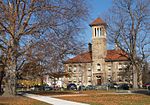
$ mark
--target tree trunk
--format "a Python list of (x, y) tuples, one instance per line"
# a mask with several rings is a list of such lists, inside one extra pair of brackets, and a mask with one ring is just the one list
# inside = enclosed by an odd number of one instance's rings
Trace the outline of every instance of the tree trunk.
[(4, 92), (3, 91), (2, 88), (3, 90), (2, 86), (2, 83), (4, 75), (4, 71), (1, 71), (0, 74), (0, 93)]
[(137, 66), (133, 65), (133, 88), (137, 89), (138, 87), (138, 73), (136, 69), (136, 67)]
[(11, 69), (13, 68), (9, 69), (8, 69), (4, 78), (5, 78), (5, 87), (3, 96), (15, 96), (16, 94), (16, 78), (15, 69)]
[(0, 78), (0, 95), (2, 92), (2, 80)]

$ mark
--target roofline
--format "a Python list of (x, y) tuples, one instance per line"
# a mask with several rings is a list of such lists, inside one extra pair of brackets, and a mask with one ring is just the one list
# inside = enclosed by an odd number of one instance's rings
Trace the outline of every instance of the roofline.
[(66, 64), (70, 64), (81, 63), (92, 63), (92, 61), (88, 62), (75, 62), (63, 63)]
[(130, 61), (128, 60), (104, 60), (107, 62), (112, 62), (123, 61)]
[[(66, 63), (68, 62), (64, 63), (62, 64), (69, 64), (82, 63), (92, 63), (94, 61), (90, 61), (88, 62), (70, 62)], [(131, 61), (129, 59), (125, 60), (107, 60), (105, 59), (106, 62), (111, 62), (124, 61)]]
[(105, 23), (101, 23), (97, 24), (89, 24), (90, 27), (95, 26), (104, 25), (105, 26), (109, 26)]

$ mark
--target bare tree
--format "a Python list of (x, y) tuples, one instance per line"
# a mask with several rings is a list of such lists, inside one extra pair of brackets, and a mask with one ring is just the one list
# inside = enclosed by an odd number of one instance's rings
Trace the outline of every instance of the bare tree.
[[(48, 35), (52, 35), (50, 33), (54, 33), (61, 32), (60, 29), (62, 28), (66, 29), (64, 28), (74, 27), (80, 25), (81, 20), (83, 20), (87, 10), (86, 9), (85, 1), (75, 0), (64, 0), (66, 1), (59, 0), (55, 1), (45, 0), (0, 0), (0, 13), (1, 11), (0, 18), (0, 42), (1, 54), (4, 59), (3, 62), (5, 66), (4, 70), (6, 75), (5, 76), (4, 81), (5, 79), (5, 90), (4, 95), (15, 95), (16, 93), (15, 84), (16, 86), (16, 77), (17, 71), (19, 71), (21, 65), (23, 65), (25, 59), (24, 55), (25, 55), (27, 50), (36, 44), (41, 38), (41, 37), (45, 37), (45, 34), (49, 33)], [(67, 23), (68, 27), (64, 27)]]
[(111, 42), (112, 42), (116, 43), (119, 48), (128, 53), (128, 56), (132, 66), (133, 78), (133, 87), (136, 88), (138, 87), (138, 73), (141, 69), (141, 62), (142, 62), (149, 59), (149, 54), (150, 34), (149, 36), (150, 30), (149, 32), (150, 28), (150, 5), (149, 7), (150, 1), (148, 0), (114, 0), (113, 2), (113, 6), (109, 12), (109, 16), (106, 16), (108, 23), (108, 36)]
[[(68, 59), (68, 55), (73, 55), (78, 53), (84, 50), (84, 44), (79, 38), (73, 37), (76, 36), (80, 31), (78, 30), (77, 32), (76, 28), (78, 27), (73, 27), (75, 28), (61, 29), (61, 30), (65, 32), (63, 32), (58, 34), (54, 32), (55, 33), (47, 33), (52, 35), (47, 35), (37, 43), (37, 47), (36, 45), (32, 50), (32, 54), (31, 54), (33, 59), (34, 59), (38, 62), (40, 61), (42, 65), (43, 65), (45, 69), (43, 74), (45, 75), (49, 75), (49, 79), (50, 78), (54, 80), (54, 82), (56, 82), (55, 80), (64, 76), (66, 76), (66, 73), (64, 71), (64, 64), (63, 64), (66, 59)], [(31, 59), (31, 57), (28, 58)]]

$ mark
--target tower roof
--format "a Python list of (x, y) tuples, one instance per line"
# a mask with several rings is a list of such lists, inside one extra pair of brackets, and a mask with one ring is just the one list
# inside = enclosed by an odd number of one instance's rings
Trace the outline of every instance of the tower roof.
[(90, 25), (91, 26), (104, 25), (108, 25), (100, 18), (98, 18), (94, 20)]

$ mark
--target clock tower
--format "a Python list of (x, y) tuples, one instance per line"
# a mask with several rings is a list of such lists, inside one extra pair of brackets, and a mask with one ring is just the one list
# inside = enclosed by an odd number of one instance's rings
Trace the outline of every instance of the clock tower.
[(102, 77), (104, 77), (105, 67), (104, 68), (105, 63), (105, 59), (107, 51), (106, 46), (106, 28), (107, 24), (100, 18), (97, 18), (97, 19), (93, 21), (90, 25), (90, 26), (92, 29), (92, 58), (93, 64), (92, 62), (93, 69), (93, 73), (95, 73), (95, 76), (94, 74), (96, 81), (95, 79), (96, 83), (93, 84), (98, 84), (98, 85), (105, 81)]

